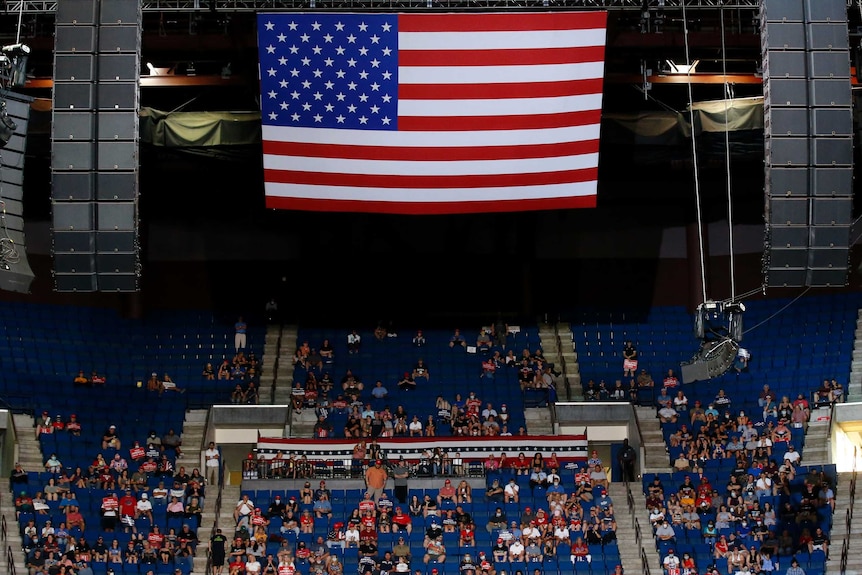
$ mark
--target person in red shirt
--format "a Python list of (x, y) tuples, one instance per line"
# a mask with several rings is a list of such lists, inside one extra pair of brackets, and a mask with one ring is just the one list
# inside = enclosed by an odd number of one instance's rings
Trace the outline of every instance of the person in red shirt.
[(441, 487), (438, 493), (437, 500), (438, 505), (442, 505), (444, 500), (453, 501), (456, 494), (456, 490), (449, 479), (446, 479), (443, 487)]
[(392, 518), (393, 529), (396, 533), (404, 530), (408, 535), (412, 533), (412, 520), (409, 514), (404, 514), (401, 507), (397, 507)]
[(147, 535), (147, 540), (153, 548), (157, 550), (161, 549), (164, 545), (165, 537), (161, 532), (157, 524), (152, 526), (151, 532)]
[(71, 505), (67, 507), (66, 520), (67, 528), (71, 530), (76, 527), (80, 528), (83, 532), (85, 528), (85, 521), (77, 506)]
[(68, 432), (74, 435), (79, 436), (83, 427), (81, 425), (77, 418), (76, 414), (71, 414), (69, 422), (66, 423), (65, 428)]
[(65, 424), (62, 420), (62, 416), (61, 415), (57, 415), (53, 423), (52, 424), (53, 427), (55, 432), (59, 431), (63, 431), (65, 428)]
[(119, 499), (119, 506), (120, 520), (125, 529), (127, 534), (131, 528), (132, 534), (137, 532), (134, 520), (136, 510), (137, 500), (128, 488), (125, 492), (124, 496)]
[(300, 517), (300, 529), (302, 533), (314, 533), (314, 518), (309, 509), (305, 509)]

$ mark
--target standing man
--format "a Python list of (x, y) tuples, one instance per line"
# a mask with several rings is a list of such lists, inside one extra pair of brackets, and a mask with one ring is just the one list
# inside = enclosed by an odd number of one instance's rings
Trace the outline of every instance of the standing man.
[(408, 497), (408, 486), (409, 470), (402, 455), (393, 469), (392, 473), (394, 480), (394, 494), (399, 503), (406, 504)]
[(247, 325), (243, 319), (241, 315), (235, 325), (235, 347), (237, 352), (246, 349), (246, 341)]
[(628, 438), (623, 439), (623, 446), (618, 453), (617, 458), (622, 470), (624, 480), (630, 482), (635, 481), (635, 471), (636, 451), (631, 445), (630, 447)]
[(226, 547), (227, 539), (223, 534), (221, 529), (217, 529), (215, 534), (210, 538), (210, 552), (212, 560), (212, 575), (221, 575), (224, 565), (227, 551)]
[(206, 480), (208, 485), (212, 488), (218, 489), (219, 482), (220, 460), (220, 454), (214, 442), (211, 441), (205, 453)]
[(367, 489), (376, 504), (384, 490), (388, 475), (386, 469), (382, 467), (382, 459), (376, 459), (373, 466), (369, 466), (365, 474), (365, 478)]

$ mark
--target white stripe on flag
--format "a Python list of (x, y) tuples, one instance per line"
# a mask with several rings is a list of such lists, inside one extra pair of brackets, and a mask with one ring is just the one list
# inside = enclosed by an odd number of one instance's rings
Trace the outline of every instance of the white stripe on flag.
[(507, 82), (525, 84), (537, 82), (550, 82), (602, 78), (604, 74), (604, 64), (600, 62), (589, 62), (585, 63), (555, 64), (540, 64), (528, 66), (426, 66), (405, 66), (398, 69), (398, 84), (496, 84)]
[(262, 125), (263, 141), (286, 142), (303, 142), (333, 145), (410, 147), (436, 147), (447, 148), (552, 144), (598, 140), (600, 133), (600, 124), (557, 128), (522, 130), (496, 130), (469, 132), (456, 131), (414, 132), (405, 132), (374, 130), (355, 130), (320, 128), (286, 127)]
[(376, 188), (302, 185), (297, 184), (265, 183), (266, 196), (312, 199), (421, 203), (539, 199), (595, 195), (597, 190), (597, 181), (562, 184), (551, 184), (547, 185), (479, 188), (450, 188), (432, 189), (410, 188)]
[(402, 161), (341, 159), (272, 155), (264, 154), (264, 167), (268, 169), (327, 173), (356, 174), (395, 175), (409, 174), (414, 176), (536, 173), (595, 168), (598, 164), (598, 153), (591, 153), (571, 156), (540, 158), (500, 160), (452, 161)]
[(585, 29), (583, 30), (533, 31), (444, 32), (399, 32), (398, 37), (399, 50), (460, 50), (531, 49), (605, 46), (605, 29)]
[[(398, 99), (398, 117), (460, 117), (469, 116), (476, 117), (489, 116), (530, 115), (553, 114), (602, 109), (602, 94), (538, 98), (517, 98), (484, 100), (480, 99), (456, 100), (416, 100)], [(457, 88), (452, 91), (457, 94)]]

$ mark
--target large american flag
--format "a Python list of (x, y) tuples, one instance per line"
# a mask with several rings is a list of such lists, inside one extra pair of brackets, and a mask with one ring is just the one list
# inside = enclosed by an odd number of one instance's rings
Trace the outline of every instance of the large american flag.
[(410, 14), (283, 13), (258, 15), (266, 206), (285, 209), (419, 214), (490, 212), (595, 207), (596, 197), (606, 12)]

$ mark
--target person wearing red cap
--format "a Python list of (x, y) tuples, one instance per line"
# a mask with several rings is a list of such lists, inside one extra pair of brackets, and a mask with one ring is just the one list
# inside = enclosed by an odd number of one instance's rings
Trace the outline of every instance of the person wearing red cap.
[(392, 519), (392, 523), (393, 531), (396, 532), (406, 531), (409, 536), (412, 532), (412, 519), (409, 514), (403, 512), (402, 507), (396, 507)]
[(381, 459), (376, 459), (373, 466), (369, 466), (365, 474), (366, 487), (372, 498), (376, 504), (384, 490), (386, 482), (388, 478), (388, 471), (383, 467), (383, 463)]
[(455, 487), (451, 485), (451, 480), (446, 479), (443, 486), (440, 489), (437, 496), (437, 502), (441, 507), (444, 501), (448, 501), (450, 502), (454, 501), (456, 495), (456, 491)]

